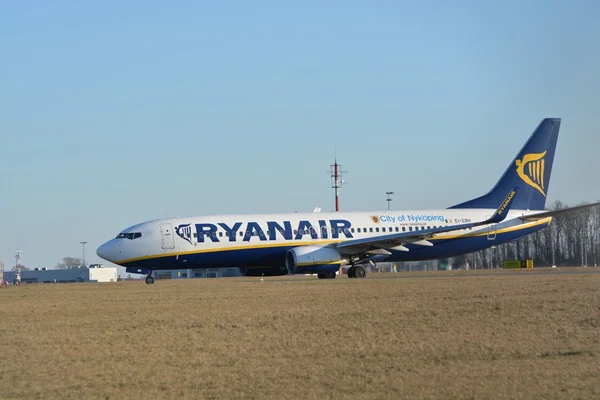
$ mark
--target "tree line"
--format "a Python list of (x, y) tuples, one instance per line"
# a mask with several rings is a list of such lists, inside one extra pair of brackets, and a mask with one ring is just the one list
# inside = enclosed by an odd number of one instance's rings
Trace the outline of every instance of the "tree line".
[[(69, 257), (64, 257), (61, 262), (56, 265), (55, 269), (71, 269), (76, 268), (82, 266), (82, 262), (81, 258)], [(19, 263), (18, 266), (21, 271), (28, 271), (32, 269), (26, 266)], [(16, 265), (12, 267), (13, 272), (17, 269)]]
[[(597, 266), (600, 262), (600, 206), (579, 209), (554, 216), (550, 226), (514, 241), (453, 259), (456, 266), (468, 264), (477, 268), (501, 268), (504, 260), (525, 260), (530, 259), (534, 261), (534, 267), (563, 266)], [(552, 211), (569, 208), (569, 206), (557, 200), (545, 210)], [(588, 202), (584, 202), (578, 205), (591, 204)]]

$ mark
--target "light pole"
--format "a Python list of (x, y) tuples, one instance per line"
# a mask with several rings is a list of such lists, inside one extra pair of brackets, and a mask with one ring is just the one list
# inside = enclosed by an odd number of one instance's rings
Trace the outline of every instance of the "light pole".
[(584, 264), (584, 252), (583, 241), (583, 237), (581, 240), (581, 265), (583, 268)]
[(88, 242), (84, 241), (81, 241), (80, 244), (82, 244), (82, 262), (84, 268), (86, 266), (85, 259), (85, 244)]
[(390, 211), (390, 203), (392, 200), (390, 196), (395, 193), (390, 191), (389, 191), (387, 192), (386, 193), (387, 197), (386, 202), (387, 200), (387, 210)]
[(556, 266), (555, 259), (556, 245), (555, 240), (555, 236), (553, 230), (551, 230), (551, 238), (552, 256), (552, 268), (555, 268)]

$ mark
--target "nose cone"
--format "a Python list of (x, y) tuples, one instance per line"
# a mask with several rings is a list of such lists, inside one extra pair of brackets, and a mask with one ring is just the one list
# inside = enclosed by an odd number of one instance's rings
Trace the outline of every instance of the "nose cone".
[(107, 261), (115, 263), (116, 259), (116, 248), (115, 244), (112, 240), (103, 244), (97, 249), (96, 254), (101, 258)]

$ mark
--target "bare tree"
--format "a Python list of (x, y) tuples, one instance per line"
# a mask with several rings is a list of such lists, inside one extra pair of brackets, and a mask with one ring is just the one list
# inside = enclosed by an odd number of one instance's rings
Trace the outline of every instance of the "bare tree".
[(82, 265), (82, 261), (80, 258), (68, 257), (64, 257), (62, 263), (57, 264), (56, 268), (59, 269), (70, 269), (78, 267)]
[(594, 266), (597, 266), (600, 261), (600, 207), (595, 207), (592, 211), (590, 233), (590, 246), (591, 256), (590, 263), (593, 263)]
[[(31, 269), (21, 264), (18, 264), (19, 269), (22, 271), (28, 271)], [(17, 266), (13, 266), (12, 269), (12, 271), (16, 271), (17, 270)]]

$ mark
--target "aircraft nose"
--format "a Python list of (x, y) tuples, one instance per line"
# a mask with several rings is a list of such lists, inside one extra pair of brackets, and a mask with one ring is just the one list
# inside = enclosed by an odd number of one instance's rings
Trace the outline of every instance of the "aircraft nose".
[(96, 254), (101, 258), (110, 262), (115, 262), (116, 256), (116, 247), (113, 241), (110, 241), (105, 243), (98, 247)]

